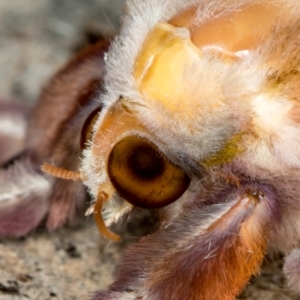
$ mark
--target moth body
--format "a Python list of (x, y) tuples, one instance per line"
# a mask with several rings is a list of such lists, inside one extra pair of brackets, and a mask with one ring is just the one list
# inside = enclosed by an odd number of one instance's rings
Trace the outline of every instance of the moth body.
[[(144, 237), (128, 250), (114, 282), (107, 291), (95, 292), (92, 300), (146, 300), (171, 299), (232, 300), (239, 294), (252, 276), (258, 273), (264, 257), (268, 251), (280, 251), (286, 255), (285, 271), (288, 286), (299, 293), (300, 264), (299, 183), (300, 157), (299, 76), (300, 4), (293, 0), (260, 1), (248, 0), (155, 0), (151, 1), (128, 0), (121, 32), (111, 43), (99, 43), (80, 54), (56, 75), (44, 92), (29, 122), (28, 141), (26, 156), (33, 167), (47, 161), (42, 167), (49, 175), (41, 175), (55, 190), (46, 194), (49, 206), (48, 228), (53, 229), (73, 217), (85, 199), (83, 184), (87, 189), (92, 200), (86, 214), (93, 213), (98, 229), (107, 238), (117, 241), (121, 238), (107, 228), (141, 209), (152, 209), (159, 219), (157, 229), (153, 234)], [(51, 116), (45, 119), (40, 116), (52, 103), (56, 104), (54, 114), (62, 108), (67, 114), (47, 128)], [(7, 230), (3, 235), (18, 235), (27, 233)], [(68, 87), (69, 95), (64, 93), (63, 82)], [(36, 222), (26, 228), (27, 232), (36, 226)], [(41, 219), (47, 211), (47, 206), (39, 217)], [(82, 182), (66, 181), (62, 179), (78, 180)], [(50, 179), (51, 174), (60, 178)]]

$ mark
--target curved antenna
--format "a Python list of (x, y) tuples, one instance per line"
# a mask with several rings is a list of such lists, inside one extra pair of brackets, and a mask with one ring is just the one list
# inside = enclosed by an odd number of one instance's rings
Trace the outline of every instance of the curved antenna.
[(104, 222), (102, 215), (102, 210), (104, 203), (108, 201), (110, 198), (108, 194), (103, 191), (100, 191), (97, 196), (96, 203), (95, 201), (94, 208), (94, 219), (99, 231), (102, 235), (108, 239), (115, 241), (120, 241), (120, 236), (108, 230)]
[(41, 170), (44, 172), (54, 176), (60, 178), (68, 180), (82, 181), (82, 177), (80, 172), (78, 171), (72, 171), (57, 167), (50, 164), (46, 162), (45, 161), (41, 167)]

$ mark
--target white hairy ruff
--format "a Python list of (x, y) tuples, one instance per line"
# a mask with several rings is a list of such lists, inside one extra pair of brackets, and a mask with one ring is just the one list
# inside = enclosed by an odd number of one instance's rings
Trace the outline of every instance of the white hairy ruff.
[[(299, 149), (300, 143), (296, 136), (300, 136), (298, 127), (286, 122), (284, 127), (278, 119), (266, 124), (265, 115), (268, 109), (267, 101), (258, 101), (257, 95), (263, 90), (268, 71), (268, 67), (263, 64), (265, 58), (261, 58), (261, 48), (251, 52), (239, 62), (234, 64), (228, 64), (208, 55), (197, 65), (188, 66), (184, 75), (183, 82), (188, 87), (186, 96), (191, 98), (190, 107), (171, 115), (153, 99), (146, 98), (138, 89), (133, 76), (134, 63), (146, 37), (158, 22), (167, 21), (179, 11), (195, 3), (200, 7), (196, 20), (200, 23), (219, 13), (236, 10), (248, 3), (262, 2), (247, 0), (188, 0), (184, 1), (180, 0), (132, 0), (127, 2), (126, 14), (123, 20), (123, 27), (120, 34), (113, 43), (107, 55), (105, 85), (106, 94), (102, 95), (101, 101), (105, 107), (94, 127), (94, 132), (99, 127), (107, 109), (114, 104), (121, 96), (128, 100), (128, 107), (135, 111), (137, 116), (153, 135), (153, 140), (171, 160), (181, 160), (182, 155), (194, 161), (200, 161), (218, 152), (232, 135), (237, 134), (244, 130), (248, 130), (249, 120), (256, 114), (258, 140), (244, 140), (247, 152), (240, 159), (247, 161), (251, 160), (259, 166), (270, 168), (270, 163), (276, 170), (282, 163), (298, 165), (300, 161), (296, 150), (288, 157), (284, 155), (285, 151)], [(103, 158), (93, 156), (89, 148), (84, 153), (84, 157), (81, 168), (87, 178), (85, 182), (93, 196), (96, 197), (99, 185), (108, 179)], [(300, 2), (292, 0), (285, 1), (278, 0), (279, 5), (283, 5), (282, 11), (288, 10), (291, 19), (299, 19)], [(270, 131), (279, 133), (275, 147), (270, 148), (270, 144), (265, 138)], [(217, 101), (219, 109), (212, 110), (211, 101)], [(95, 172), (95, 166), (99, 165), (103, 167), (101, 172)], [(262, 53), (272, 52), (272, 42), (268, 42), (269, 50)], [(265, 0), (264, 4), (275, 3), (271, 0)], [(280, 107), (274, 107), (277, 113)], [(264, 136), (264, 126), (267, 126)], [(286, 143), (292, 139), (293, 143)]]
[[(91, 149), (92, 141), (90, 141), (86, 149), (83, 150), (83, 159), (80, 171), (84, 174), (83, 179), (84, 184), (88, 187), (89, 192), (95, 200), (98, 193), (98, 187), (108, 179), (108, 176), (106, 172), (106, 167), (104, 157), (95, 157), (92, 153)], [(104, 117), (106, 112), (106, 108), (105, 107), (100, 115), (97, 124)], [(96, 171), (100, 169), (100, 172)]]
[(245, 137), (245, 142), (250, 146), (241, 158), (245, 161), (251, 161), (252, 166), (268, 170), (268, 172), (275, 173), (283, 173), (287, 167), (300, 169), (300, 130), (299, 125), (290, 120), (289, 114), (293, 108), (293, 102), (280, 96), (276, 97), (272, 97), (266, 94), (255, 97), (252, 102), (253, 118), (253, 130), (258, 137), (258, 138), (249, 137), (249, 141)]

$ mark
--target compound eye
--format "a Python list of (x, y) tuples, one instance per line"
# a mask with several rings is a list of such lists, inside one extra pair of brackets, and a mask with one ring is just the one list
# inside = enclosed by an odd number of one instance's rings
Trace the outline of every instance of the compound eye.
[(92, 133), (93, 127), (97, 119), (98, 119), (99, 113), (101, 111), (102, 107), (98, 107), (90, 114), (84, 123), (84, 124), (81, 131), (80, 144), (82, 150), (86, 147), (86, 143), (92, 139)]
[(177, 200), (185, 191), (189, 187), (190, 179), (183, 170), (169, 162), (165, 156), (161, 153), (157, 147), (146, 139), (135, 136), (131, 136), (125, 138), (116, 144), (109, 155), (108, 164), (108, 174), (110, 179), (118, 194), (134, 206), (151, 209), (163, 207)]

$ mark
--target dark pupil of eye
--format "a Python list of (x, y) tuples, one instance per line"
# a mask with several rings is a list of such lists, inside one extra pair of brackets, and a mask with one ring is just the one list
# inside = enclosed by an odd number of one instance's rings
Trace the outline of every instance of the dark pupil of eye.
[(129, 169), (133, 172), (133, 174), (141, 179), (150, 180), (160, 175), (164, 172), (165, 166), (164, 160), (158, 152), (149, 145), (136, 145), (130, 152), (128, 156), (128, 161), (127, 161)]

